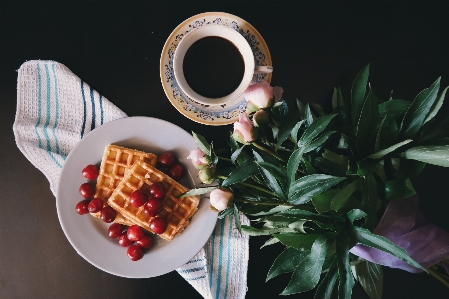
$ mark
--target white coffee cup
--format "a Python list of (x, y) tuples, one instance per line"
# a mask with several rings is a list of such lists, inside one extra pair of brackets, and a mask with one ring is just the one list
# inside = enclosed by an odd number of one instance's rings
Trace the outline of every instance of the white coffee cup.
[[(255, 66), (255, 58), (250, 46), (244, 37), (236, 31), (230, 28), (218, 25), (204, 25), (193, 30), (183, 37), (176, 49), (173, 61), (173, 68), (176, 79), (181, 90), (189, 97), (195, 101), (207, 105), (220, 105), (234, 100), (241, 96), (253, 80), (253, 74), (271, 73), (273, 69), (271, 66)], [(197, 41), (207, 37), (219, 37), (227, 40), (233, 44), (238, 50), (242, 56), (244, 67), (243, 77), (238, 87), (232, 93), (220, 98), (208, 98), (201, 95), (194, 91), (188, 84), (184, 75), (183, 64), (186, 53), (191, 46)]]

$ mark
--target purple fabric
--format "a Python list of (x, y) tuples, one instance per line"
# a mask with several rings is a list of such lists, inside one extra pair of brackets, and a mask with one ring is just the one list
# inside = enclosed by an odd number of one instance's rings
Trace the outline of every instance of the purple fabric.
[[(399, 246), (405, 249), (412, 258), (419, 263), (426, 269), (439, 262), (449, 258), (449, 234), (428, 221), (418, 209), (418, 196), (415, 195), (407, 199), (391, 200), (385, 212), (374, 233), (383, 236)], [(398, 268), (413, 273), (418, 273), (423, 271), (404, 262), (389, 254), (379, 250), (359, 244), (353, 247), (350, 252), (362, 258), (372, 262), (393, 268)]]

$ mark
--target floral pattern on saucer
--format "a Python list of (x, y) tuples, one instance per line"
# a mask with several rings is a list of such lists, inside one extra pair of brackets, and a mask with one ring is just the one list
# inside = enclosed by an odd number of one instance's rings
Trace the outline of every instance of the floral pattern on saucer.
[[(233, 29), (240, 33), (248, 42), (254, 54), (256, 65), (271, 65), (271, 57), (268, 48), (263, 39), (256, 29), (242, 19), (227, 13), (210, 12), (194, 16), (180, 24), (172, 33), (166, 42), (162, 52), (160, 70), (161, 79), (164, 90), (167, 96), (176, 109), (185, 116), (197, 122), (209, 125), (224, 125), (232, 123), (238, 119), (238, 115), (246, 109), (246, 100), (242, 96), (230, 102), (220, 105), (205, 105), (195, 101), (186, 95), (179, 87), (173, 71), (173, 60), (176, 49), (179, 43), (185, 35), (196, 28), (206, 25), (210, 25), (225, 26)], [(259, 82), (262, 80), (271, 81), (271, 74), (259, 74), (254, 77)]]

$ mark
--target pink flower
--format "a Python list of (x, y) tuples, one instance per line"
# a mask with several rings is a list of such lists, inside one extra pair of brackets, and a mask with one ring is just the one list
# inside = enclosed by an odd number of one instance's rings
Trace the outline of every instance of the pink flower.
[(201, 169), (208, 165), (210, 161), (209, 160), (207, 156), (205, 156), (205, 154), (200, 148), (196, 148), (190, 152), (190, 155), (186, 158), (192, 160), (192, 163), (196, 169)]
[(244, 96), (247, 102), (247, 113), (251, 113), (263, 108), (271, 106), (274, 102), (273, 87), (269, 85), (269, 83), (265, 81), (261, 81), (260, 83), (255, 83), (250, 85), (244, 93)]
[(234, 197), (232, 192), (226, 189), (222, 188), (217, 188), (210, 192), (210, 200), (211, 206), (214, 210), (221, 211), (226, 209), (230, 203), (232, 203)]
[(233, 136), (234, 140), (235, 140), (241, 143), (248, 143), (253, 141), (257, 138), (257, 134), (258, 132), (251, 121), (248, 116), (245, 112), (244, 112), (239, 115), (239, 119), (238, 121), (234, 123), (234, 129)]

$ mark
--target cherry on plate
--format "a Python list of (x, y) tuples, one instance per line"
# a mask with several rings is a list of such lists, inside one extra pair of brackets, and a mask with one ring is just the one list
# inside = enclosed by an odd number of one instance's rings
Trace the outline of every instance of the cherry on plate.
[(148, 198), (146, 194), (141, 190), (134, 190), (136, 191), (132, 192), (129, 198), (130, 203), (135, 207), (137, 208), (143, 205), (147, 202)]
[(95, 165), (89, 164), (91, 165), (87, 165), (82, 171), (82, 175), (86, 178), (90, 180), (96, 180), (99, 174), (99, 170), (97, 166)]
[(129, 227), (127, 231), (127, 236), (130, 241), (137, 241), (141, 239), (142, 238), (144, 234), (143, 230), (140, 226), (136, 225), (133, 225)]
[(112, 208), (108, 206), (103, 208), (100, 211), (100, 219), (104, 222), (109, 223), (113, 222), (116, 216), (116, 211)]
[(142, 248), (136, 245), (133, 245), (128, 248), (127, 253), (128, 257), (133, 261), (135, 261), (140, 260), (143, 256), (143, 252)]
[(127, 232), (125, 231), (126, 232), (122, 232), (118, 238), (118, 242), (120, 246), (124, 247), (128, 247), (132, 245), (133, 243), (133, 241), (129, 240), (127, 236)]
[(88, 183), (84, 183), (80, 186), (79, 191), (80, 195), (85, 198), (89, 198), (94, 196), (95, 192), (95, 187)]
[(117, 223), (113, 223), (113, 224), (109, 226), (108, 231), (108, 235), (110, 238), (114, 238), (114, 239), (119, 237), (122, 233), (124, 226), (121, 224)]
[(100, 198), (93, 198), (88, 205), (88, 209), (90, 213), (94, 213), (98, 212), (103, 208), (103, 204), (104, 204), (102, 199)]
[(151, 195), (155, 198), (160, 199), (162, 199), (165, 195), (166, 192), (165, 187), (162, 182), (155, 182), (149, 187)]
[(174, 180), (178, 181), (183, 178), (183, 177), (185, 173), (185, 168), (180, 164), (175, 164), (169, 168), (168, 172), (169, 176), (173, 178)]
[(88, 207), (90, 200), (86, 199), (77, 203), (76, 207), (76, 211), (79, 215), (83, 215), (88, 213), (89, 212)]
[(167, 228), (167, 221), (163, 218), (154, 218), (150, 220), (149, 226), (152, 231), (157, 234), (163, 234)]
[(172, 166), (175, 160), (175, 157), (173, 153), (169, 151), (165, 151), (158, 156), (157, 161), (158, 165), (162, 166), (163, 167), (167, 167), (167, 168)]
[(159, 214), (159, 213), (162, 209), (163, 206), (161, 201), (157, 199), (153, 198), (152, 198), (148, 200), (148, 201), (144, 206), (144, 210), (145, 214), (151, 217), (153, 217)]
[(144, 235), (140, 240), (136, 241), (136, 245), (142, 248), (147, 248), (151, 247), (151, 246), (153, 242), (153, 237), (151, 235), (145, 234)]

